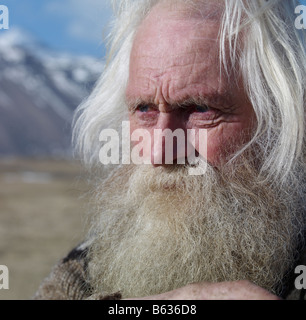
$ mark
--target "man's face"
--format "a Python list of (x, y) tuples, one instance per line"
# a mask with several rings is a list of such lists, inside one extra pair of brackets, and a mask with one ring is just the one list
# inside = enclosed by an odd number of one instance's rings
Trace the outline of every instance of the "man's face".
[[(240, 79), (233, 78), (230, 82), (220, 71), (218, 44), (218, 34), (220, 22), (216, 14), (206, 19), (191, 15), (187, 17), (181, 10), (169, 11), (169, 7), (157, 6), (141, 25), (135, 39), (131, 55), (129, 80), (126, 92), (126, 99), (130, 109), (131, 132), (136, 129), (145, 129), (151, 134), (151, 146), (143, 151), (144, 158), (150, 158), (152, 164), (156, 164), (156, 160), (165, 162), (165, 147), (163, 143), (154, 142), (154, 129), (169, 129), (173, 131), (183, 128), (186, 138), (188, 129), (195, 129), (196, 137), (195, 150), (213, 165), (218, 166), (226, 160), (226, 156), (236, 151), (244, 142), (248, 141), (255, 122), (255, 117), (253, 109), (246, 96)], [(207, 145), (207, 156), (200, 151), (198, 135), (200, 129), (207, 129), (207, 141), (200, 141)], [(174, 163), (179, 157), (187, 157), (187, 148), (183, 148), (184, 155), (177, 148), (172, 155)]]

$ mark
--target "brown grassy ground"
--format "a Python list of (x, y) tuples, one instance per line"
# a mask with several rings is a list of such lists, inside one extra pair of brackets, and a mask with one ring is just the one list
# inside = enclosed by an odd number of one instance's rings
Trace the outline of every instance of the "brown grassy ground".
[(48, 275), (52, 266), (74, 246), (83, 239), (85, 218), (84, 213), (84, 199), (79, 198), (87, 188), (82, 177), (82, 171), (78, 164), (64, 161), (44, 160), (12, 160), (0, 160), (0, 265), (6, 265), (9, 269), (9, 290), (0, 289), (0, 300), (16, 299), (21, 300), (31, 299), (43, 278)]

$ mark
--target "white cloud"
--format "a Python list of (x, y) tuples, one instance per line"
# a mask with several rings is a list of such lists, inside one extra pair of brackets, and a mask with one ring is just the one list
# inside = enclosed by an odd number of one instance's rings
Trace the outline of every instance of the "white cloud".
[(45, 10), (51, 15), (64, 17), (67, 21), (67, 26), (65, 31), (69, 36), (90, 42), (100, 44), (102, 40), (102, 35), (111, 16), (111, 8), (108, 0), (68, 0), (64, 1), (60, 0), (55, 0), (46, 3)]

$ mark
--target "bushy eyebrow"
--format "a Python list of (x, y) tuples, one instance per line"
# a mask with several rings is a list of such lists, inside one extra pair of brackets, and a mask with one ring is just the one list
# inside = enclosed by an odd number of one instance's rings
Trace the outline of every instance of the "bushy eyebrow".
[(183, 100), (177, 102), (176, 105), (178, 107), (184, 108), (196, 105), (203, 106), (207, 105), (208, 106), (212, 104), (217, 100), (211, 96), (209, 97), (197, 96), (199, 97), (189, 97)]
[[(173, 109), (182, 108), (186, 108), (197, 105), (200, 106), (224, 107), (225, 108), (230, 106), (231, 102), (230, 95), (227, 93), (222, 94), (215, 92), (217, 93), (212, 93), (208, 95), (204, 95), (192, 96), (186, 97), (175, 102), (169, 103), (169, 106)], [(154, 99), (146, 98), (145, 99), (139, 98), (133, 99), (135, 98), (126, 98), (126, 104), (130, 112), (134, 112), (139, 106), (146, 105), (150, 105), (154, 106), (155, 104)]]
[(151, 105), (155, 103), (149, 100), (151, 99), (146, 99), (146, 100), (139, 98), (135, 99), (129, 98), (125, 98), (125, 104), (127, 105), (128, 109), (130, 112), (134, 112), (140, 105), (145, 105), (149, 104)]

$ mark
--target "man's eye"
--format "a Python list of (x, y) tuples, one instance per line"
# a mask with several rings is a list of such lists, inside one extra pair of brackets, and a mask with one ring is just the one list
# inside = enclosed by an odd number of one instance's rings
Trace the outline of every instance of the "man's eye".
[(211, 108), (206, 105), (196, 105), (194, 111), (195, 109), (195, 112), (205, 113), (206, 112), (210, 110), (210, 109)]
[(148, 112), (150, 110), (150, 106), (148, 105), (141, 105), (137, 107), (137, 111), (138, 110), (141, 112)]

